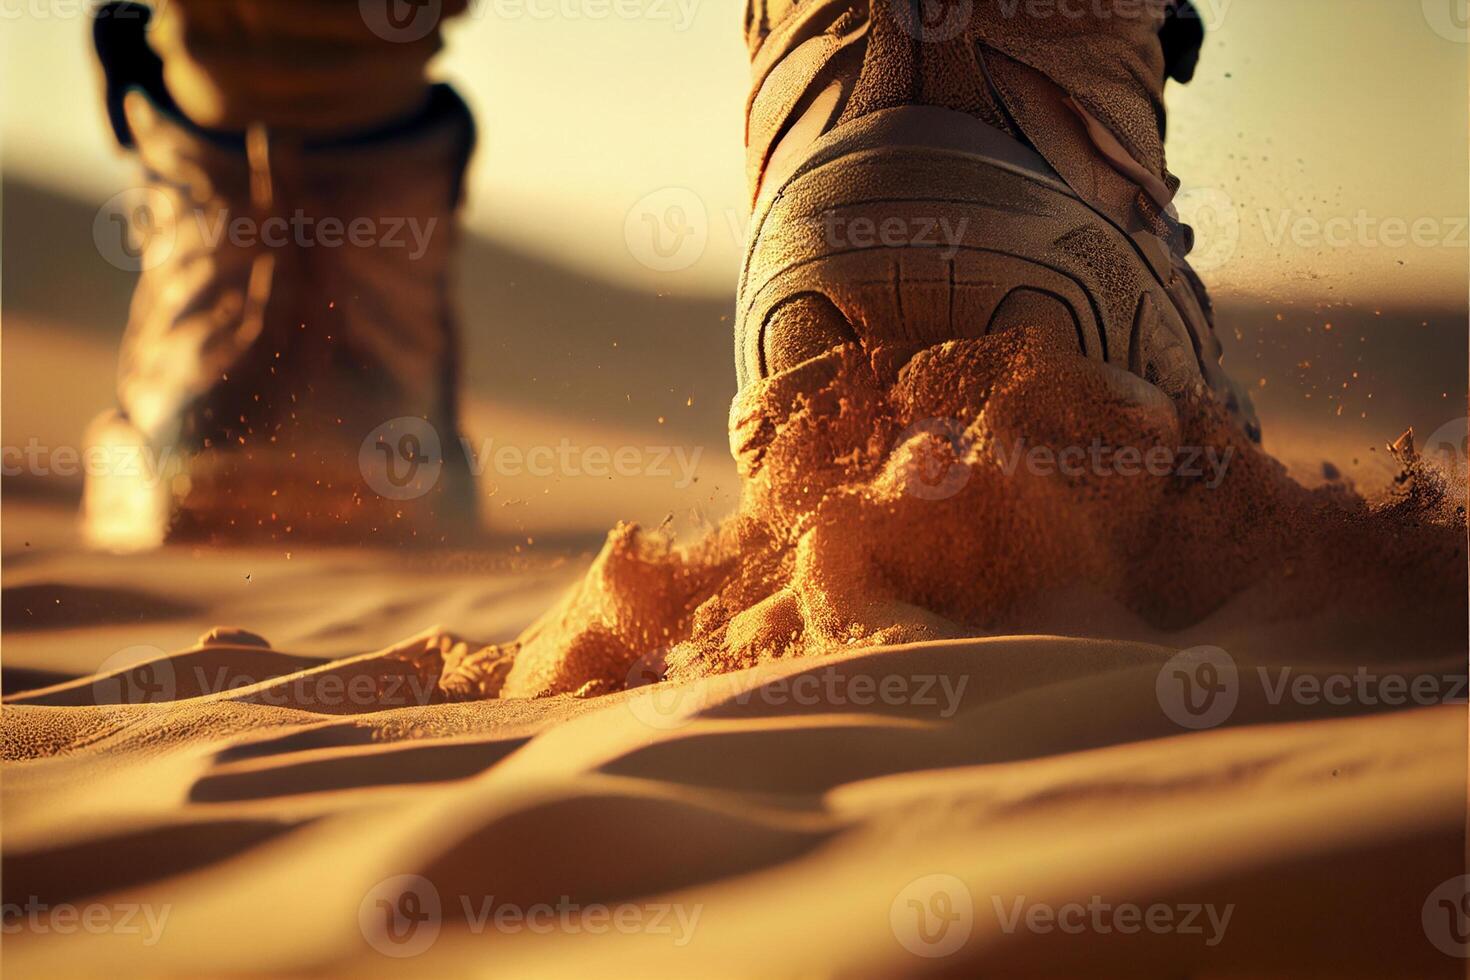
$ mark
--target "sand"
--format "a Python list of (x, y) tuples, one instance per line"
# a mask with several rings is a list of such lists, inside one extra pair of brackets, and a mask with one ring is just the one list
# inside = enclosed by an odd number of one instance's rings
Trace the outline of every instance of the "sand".
[[(1272, 704), (1265, 687), (1244, 682), (1234, 714), (1219, 728), (1187, 733), (1160, 709), (1155, 681), (1172, 648), (1041, 636), (918, 643), (776, 664), (714, 679), (587, 699), (498, 700), (377, 710), (275, 706), (267, 693), (280, 681), (165, 706), (6, 707), (6, 901), (152, 910), (158, 929), (61, 935), (28, 930), (5, 939), (6, 976), (375, 975), (379, 973), (564, 976), (591, 969), (604, 976), (911, 975), (933, 969), (957, 975), (1455, 976), (1464, 964), (1440, 954), (1420, 917), (1435, 888), (1459, 872), (1463, 838), (1464, 707), (1444, 706), (1379, 715), (1362, 706)], [(1213, 906), (1226, 928), (1160, 933), (1006, 931), (1017, 904), (1062, 909), (1073, 903), (1177, 909)], [(930, 908), (939, 894), (968, 895), (963, 945), (939, 959), (920, 956), (905, 895)], [(564, 908), (579, 926), (542, 934), (498, 911)], [(392, 943), (383, 908), (432, 909), (439, 910)], [(625, 908), (636, 929), (594, 931), (602, 907)], [(1419, 677), (1458, 671), (1453, 661), (1379, 666)]]
[(1045, 336), (1019, 331), (919, 350), (842, 348), (748, 390), (732, 405), (731, 441), (744, 486), (739, 510), (717, 530), (688, 547), (628, 525), (615, 530), (581, 586), (514, 643), (473, 655), (453, 683), (462, 696), (590, 695), (660, 679), (685, 679), (791, 657), (821, 656), (856, 647), (1038, 631), (1239, 647), (1279, 641), (1283, 627), (1301, 661), (1398, 647), (1429, 656), (1465, 652), (1464, 476), (1426, 466), (1405, 434), (1394, 491), (1370, 503), (1340, 482), (1306, 490), (1202, 395), (1177, 404), (1125, 372), (1047, 347)]
[[(605, 976), (1456, 976), (1464, 974), (1465, 554), (1461, 488), (1400, 445), (1401, 480), (1372, 502), (1337, 484), (1305, 490), (1205, 404), (1173, 405), (1127, 377), (1009, 336), (917, 352), (836, 353), (750, 391), (732, 411), (732, 444), (744, 483), (740, 509), (707, 537), (682, 542), (664, 530), (619, 526), (590, 566), (373, 555), (164, 554), (122, 562), (37, 552), (7, 586), (7, 628), (28, 630), (31, 651), (49, 634), (130, 640), (97, 673), (10, 695), (2, 711), (6, 976), (408, 975)], [(1167, 455), (1165, 472), (1124, 477), (1107, 466), (1062, 477), (1004, 463), (1013, 447), (1089, 445), (1094, 438)], [(187, 628), (203, 635), (168, 654), (137, 645)], [(1190, 447), (1230, 464), (1195, 475), (1177, 465)], [(436, 613), (460, 626), (392, 640)], [(169, 592), (184, 573), (198, 582), (187, 598)], [(250, 574), (249, 601), (222, 583)]]

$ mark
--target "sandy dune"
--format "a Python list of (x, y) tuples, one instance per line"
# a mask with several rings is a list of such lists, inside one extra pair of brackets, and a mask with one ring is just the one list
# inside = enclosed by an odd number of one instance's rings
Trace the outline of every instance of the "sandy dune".
[[(917, 644), (774, 666), (598, 698), (427, 704), (380, 711), (277, 672), (290, 663), (256, 647), (216, 647), (267, 677), (254, 686), (166, 703), (55, 707), (58, 696), (21, 698), (5, 707), (5, 902), (141, 907), (134, 932), (16, 933), (5, 942), (7, 976), (375, 975), (481, 971), (489, 975), (841, 975), (1456, 976), (1464, 963), (1441, 954), (1431, 892), (1462, 869), (1466, 709), (1456, 705), (1370, 715), (1364, 707), (1275, 703), (1250, 662), (1239, 662), (1239, 703), (1220, 728), (1190, 732), (1170, 718), (1158, 679), (1174, 648), (1060, 638), (1019, 637)], [(1015, 925), (1016, 908), (1066, 909), (1070, 903), (1172, 908), (1177, 931), (1122, 934), (1111, 910), (1074, 933)], [(428, 635), (379, 654), (315, 670), (340, 676), (397, 677), (439, 638)], [(1381, 670), (1420, 677), (1464, 673), (1455, 658), (1435, 664), (1380, 663)], [(933, 945), (918, 934), (917, 909), (958, 915)], [(512, 916), (540, 907), (564, 923), (547, 931)], [(597, 916), (601, 905), (626, 910), (622, 931)], [(171, 661), (181, 678), (200, 650)]]

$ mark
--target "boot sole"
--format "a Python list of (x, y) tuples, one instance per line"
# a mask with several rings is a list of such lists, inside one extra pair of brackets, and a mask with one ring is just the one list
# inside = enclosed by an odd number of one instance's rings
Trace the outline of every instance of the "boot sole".
[(902, 107), (872, 114), (818, 139), (789, 174), (769, 181), (756, 213), (741, 280), (737, 332), (737, 371), (742, 388), (840, 343), (919, 348), (1022, 326), (1039, 328), (1085, 357), (1124, 368), (1174, 395), (1203, 386), (1206, 358), (1218, 362), (1218, 348), (1197, 299), (1157, 238), (1125, 234), (1074, 194), (1036, 153), (966, 114), (930, 107)]

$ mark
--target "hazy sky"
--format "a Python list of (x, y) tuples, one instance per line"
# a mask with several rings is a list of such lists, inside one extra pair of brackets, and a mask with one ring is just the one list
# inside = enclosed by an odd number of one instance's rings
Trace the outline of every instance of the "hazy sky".
[[(1466, 0), (1199, 0), (1214, 28), (1196, 82), (1171, 93), (1170, 165), (1186, 184), (1182, 210), (1200, 226), (1199, 263), (1218, 290), (1375, 303), (1417, 298), (1463, 304), (1467, 286), (1467, 87)], [(733, 283), (745, 220), (741, 134), (747, 72), (737, 0), (632, 0), (639, 19), (585, 17), (581, 0), (473, 0), (474, 13), (452, 28), (439, 72), (460, 84), (480, 119), (482, 140), (471, 178), (471, 223), (480, 231), (601, 275), (678, 292), (727, 292)], [(0, 146), (6, 170), (103, 200), (133, 179), (106, 136), (79, 0), (0, 0), (4, 49), (0, 62)], [(650, 195), (659, 215), (671, 201), (704, 237), (705, 247), (666, 262), (640, 247), (641, 202)]]

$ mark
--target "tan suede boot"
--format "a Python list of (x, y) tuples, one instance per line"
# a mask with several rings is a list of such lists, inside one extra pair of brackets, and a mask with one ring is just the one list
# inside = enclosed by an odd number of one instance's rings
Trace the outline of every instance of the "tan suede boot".
[(1160, 37), (1174, 0), (1111, 0), (1083, 4), (1029, 3), (1025, 0), (750, 0), (746, 26), (755, 72), (747, 128), (748, 172), (755, 214), (740, 284), (736, 335), (738, 375), (742, 387), (847, 342), (902, 351), (1024, 326), (1039, 328), (1084, 356), (1128, 369), (1173, 395), (1208, 389), (1259, 437), (1248, 397), (1224, 375), (1205, 290), (1185, 260), (1193, 238), (1169, 205), (1179, 182), (1164, 169), (1162, 91), (1168, 69), (1181, 78), (1194, 71), (1192, 52), (1165, 52)]
[(287, 543), (314, 540), (391, 543), (456, 541), (476, 526), (473, 484), (459, 434), (456, 401), (456, 336), (447, 288), (462, 176), (475, 137), (469, 112), (452, 90), (438, 85), (409, 117), (366, 133), (317, 139), (259, 124), (241, 132), (201, 129), (179, 113), (140, 29), (117, 18), (96, 23), (119, 138), (138, 152), (146, 178), (128, 210), (139, 277), (119, 365), (119, 410), (96, 421), (89, 437), (115, 464), (89, 476), (84, 499), (84, 530), (96, 545), (125, 549), (177, 538)]

